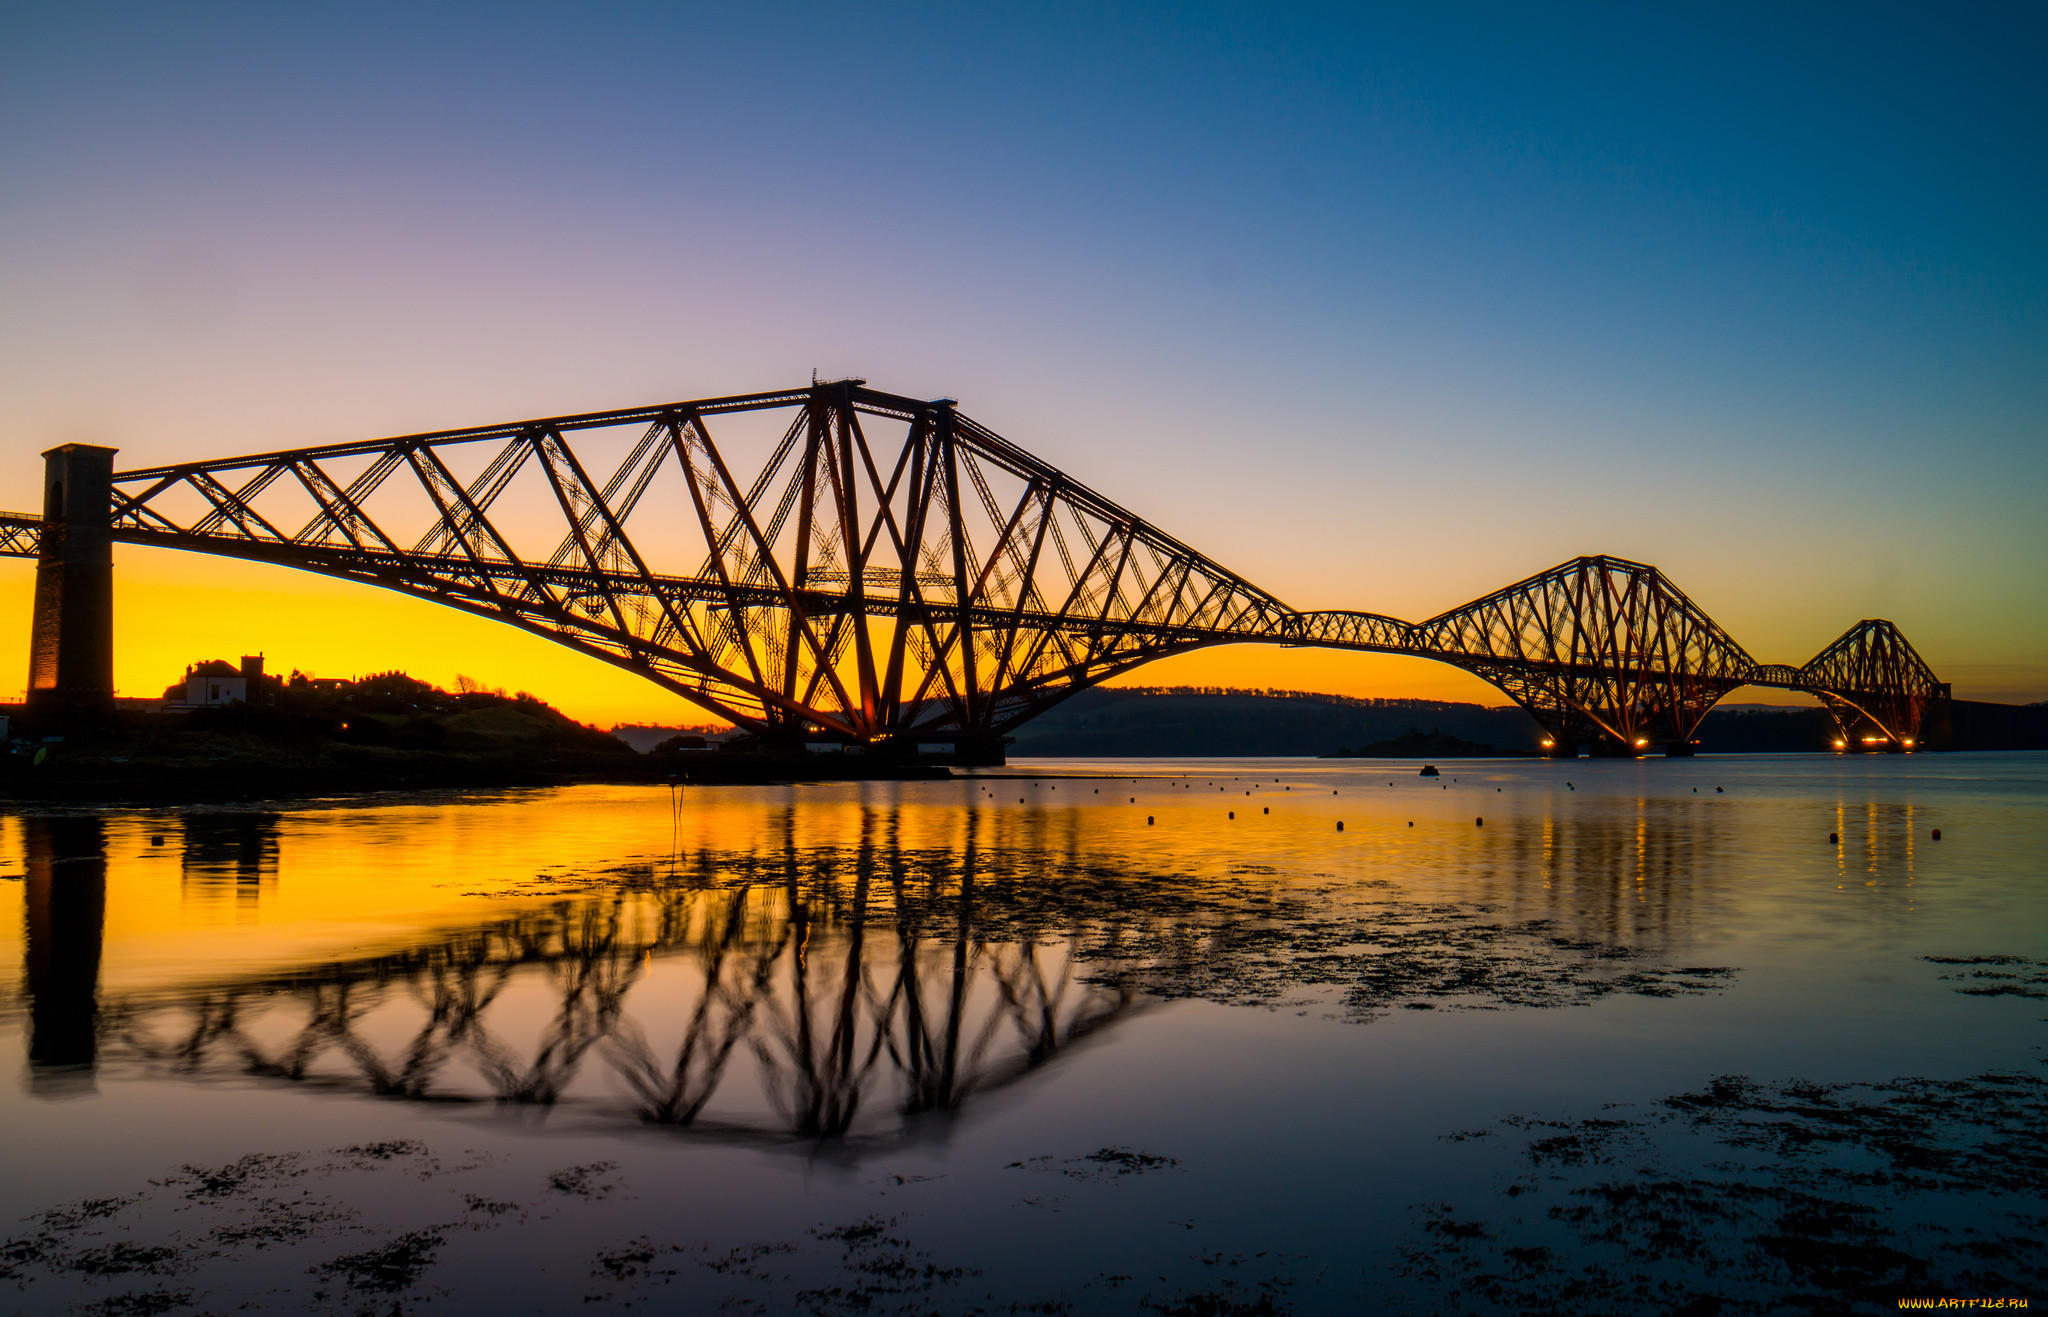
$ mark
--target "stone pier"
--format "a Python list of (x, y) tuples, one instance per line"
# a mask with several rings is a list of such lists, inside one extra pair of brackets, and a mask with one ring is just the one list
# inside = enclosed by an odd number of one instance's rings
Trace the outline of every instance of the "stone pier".
[(33, 607), (28, 713), (38, 728), (86, 727), (109, 716), (113, 700), (111, 481), (114, 448), (69, 443), (45, 452), (44, 510)]

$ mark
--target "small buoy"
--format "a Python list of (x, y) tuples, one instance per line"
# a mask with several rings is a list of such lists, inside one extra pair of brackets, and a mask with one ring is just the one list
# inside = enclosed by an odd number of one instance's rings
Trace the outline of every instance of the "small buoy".
[(1692, 792), (1696, 794), (1698, 790), (1697, 787), (1693, 787)]
[(1025, 798), (1019, 798), (1019, 803), (1025, 803)]
[(1230, 811), (1227, 816), (1230, 820), (1234, 820), (1234, 811)]
[(1412, 828), (1414, 825), (1412, 821), (1409, 821), (1407, 825)]
[(1130, 798), (1130, 803), (1135, 803), (1135, 797), (1131, 797), (1133, 798)]
[(1717, 793), (1723, 793), (1723, 788), (1718, 785), (1715, 789)]
[(1336, 831), (1342, 832), (1344, 829), (1344, 824), (1342, 820), (1338, 820), (1336, 823)]
[[(151, 836), (151, 846), (160, 847), (164, 845), (164, 836), (161, 834), (156, 834)], [(1936, 830), (1936, 834), (1937, 840), (1940, 832)]]
[(1831, 832), (1829, 836), (1829, 842), (1832, 844), (1839, 844), (1839, 834)]
[(1270, 807), (1262, 807), (1262, 814), (1270, 814)]
[(1147, 816), (1147, 822), (1148, 826), (1152, 826), (1154, 823), (1154, 816)]
[(1932, 840), (1941, 840), (1941, 830), (1938, 828), (1933, 828), (1931, 836)]
[(1475, 826), (1483, 827), (1484, 822), (1483, 817), (1477, 817), (1475, 820)]

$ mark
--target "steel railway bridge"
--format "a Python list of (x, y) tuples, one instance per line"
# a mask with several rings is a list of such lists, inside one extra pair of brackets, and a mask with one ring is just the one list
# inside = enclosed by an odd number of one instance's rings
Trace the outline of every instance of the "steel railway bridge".
[(1425, 656), (1480, 675), (1536, 718), (1554, 754), (1688, 753), (1697, 724), (1715, 703), (1745, 684), (1810, 692), (1834, 714), (1844, 748), (1914, 749), (1929, 708), (1948, 693), (1892, 622), (1862, 620), (1802, 667), (1759, 663), (1653, 566), (1602, 556), (1575, 559), (1421, 623), (1361, 612), (1301, 612), (959, 413), (953, 399), (921, 400), (879, 392), (855, 378), (794, 389), (114, 472), (114, 449), (71, 444), (48, 451), (43, 515), (0, 514), (0, 553), (37, 558), (29, 708), (45, 719), (92, 718), (112, 702), (112, 545), (155, 545), (284, 565), (397, 590), (512, 624), (644, 676), (775, 744), (836, 742), (884, 755), (950, 745), (962, 763), (1001, 762), (1005, 734), (1070, 695), (1151, 660), (1209, 645), (1255, 642)]

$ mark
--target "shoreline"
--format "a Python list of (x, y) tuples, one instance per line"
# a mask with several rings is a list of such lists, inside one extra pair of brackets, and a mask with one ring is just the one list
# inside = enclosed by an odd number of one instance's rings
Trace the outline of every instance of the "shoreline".
[(763, 785), (783, 783), (864, 780), (942, 780), (953, 776), (945, 765), (887, 763), (837, 756), (781, 757), (715, 754), (653, 758), (626, 751), (618, 755), (571, 750), (536, 754), (482, 754), (339, 745), (296, 747), (230, 745), (186, 754), (108, 753), (98, 747), (67, 755), (59, 742), (41, 765), (25, 754), (0, 758), (0, 806), (242, 803), (369, 795), (395, 791), (493, 790), (594, 784)]

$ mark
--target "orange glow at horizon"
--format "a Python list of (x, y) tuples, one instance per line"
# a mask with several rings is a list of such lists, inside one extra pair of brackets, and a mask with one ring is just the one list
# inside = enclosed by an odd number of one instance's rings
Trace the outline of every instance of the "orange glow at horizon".
[[(272, 673), (354, 677), (395, 669), (450, 690), (459, 674), (510, 692), (526, 690), (580, 721), (604, 728), (623, 723), (695, 725), (723, 722), (716, 715), (636, 675), (512, 626), (396, 592), (276, 566), (124, 544), (118, 551), (115, 572), (115, 686), (123, 697), (156, 698), (194, 662), (262, 653)], [(1500, 706), (1510, 702), (1498, 689), (1459, 668), (1415, 657), (1241, 643), (1158, 659), (1106, 683), (1110, 687), (1200, 686), (1306, 691), (1361, 698), (1405, 698)], [(34, 563), (17, 558), (0, 564), (0, 620), (0, 661), (0, 698), (20, 700), (25, 682)], [(1747, 689), (1733, 697), (1744, 703), (1811, 704), (1796, 693)]]
[[(121, 546), (115, 568), (115, 688), (120, 697), (156, 698), (194, 662), (263, 653), (267, 671), (351, 678), (394, 669), (451, 690), (458, 674), (474, 678), (485, 687), (530, 692), (578, 720), (605, 728), (624, 721), (686, 726), (719, 721), (707, 711), (631, 673), (515, 627), (392, 591), (273, 566), (174, 551)], [(11, 627), (0, 621), (0, 696), (20, 700), (28, 666), (28, 626), (35, 565), (24, 559), (0, 567), (0, 617), (21, 619)]]

